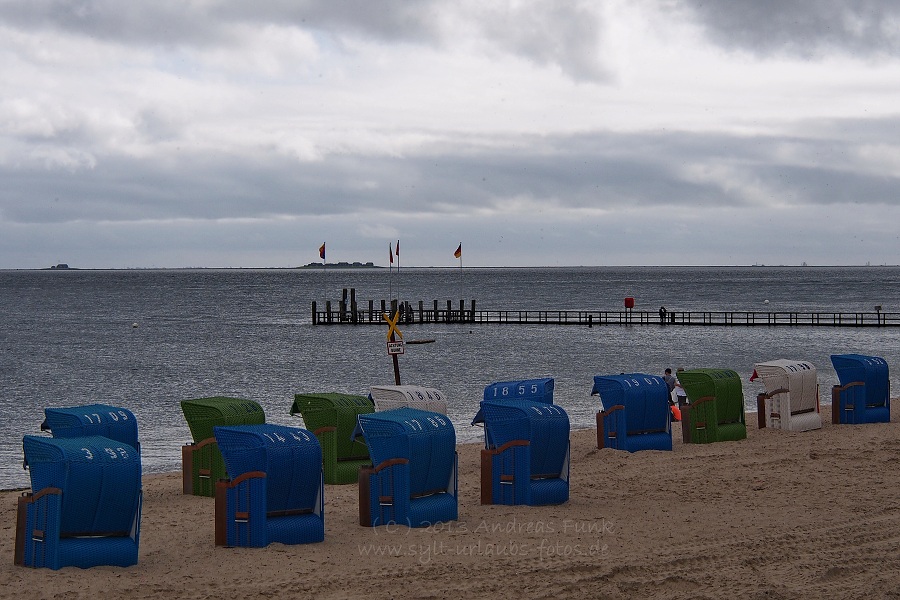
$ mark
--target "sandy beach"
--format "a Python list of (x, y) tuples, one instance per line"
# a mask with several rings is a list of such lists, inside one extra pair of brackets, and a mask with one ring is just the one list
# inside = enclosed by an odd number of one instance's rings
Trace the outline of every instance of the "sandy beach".
[(130, 568), (34, 569), (13, 566), (16, 492), (0, 493), (0, 554), (7, 557), (0, 568), (0, 598), (121, 598), (126, 599), (281, 598), (900, 598), (900, 427), (897, 423), (833, 427), (826, 405), (822, 430), (798, 433), (756, 428), (755, 414), (748, 414), (748, 440), (704, 445), (683, 445), (679, 423), (674, 425), (674, 452), (597, 450), (595, 430), (572, 432), (571, 499), (565, 505), (538, 507), (480, 506), (478, 443), (459, 446), (459, 521), (422, 529), (398, 527), (362, 528), (358, 523), (357, 485), (326, 486), (326, 539), (320, 544), (289, 546), (274, 544), (262, 549), (238, 549), (213, 546), (213, 499), (182, 495), (180, 473), (145, 477), (139, 564)]

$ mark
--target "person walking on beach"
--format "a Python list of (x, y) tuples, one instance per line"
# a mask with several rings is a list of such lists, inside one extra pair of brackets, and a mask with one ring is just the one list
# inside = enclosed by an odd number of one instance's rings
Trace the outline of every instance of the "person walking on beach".
[[(686, 392), (680, 382), (676, 376), (676, 383), (675, 390), (678, 407), (682, 408), (688, 404), (688, 400)], [(685, 370), (683, 368), (679, 367), (676, 372), (679, 373)]]
[(673, 391), (676, 387), (677, 381), (675, 377), (673, 376), (671, 368), (666, 368), (664, 372), (663, 379), (667, 385), (671, 401), (671, 395)]
[(680, 421), (681, 417), (680, 409), (676, 405), (672, 398), (672, 393), (676, 388), (677, 384), (677, 380), (672, 374), (671, 368), (666, 368), (664, 372), (663, 379), (667, 386), (669, 397), (669, 403), (673, 417), (673, 420)]

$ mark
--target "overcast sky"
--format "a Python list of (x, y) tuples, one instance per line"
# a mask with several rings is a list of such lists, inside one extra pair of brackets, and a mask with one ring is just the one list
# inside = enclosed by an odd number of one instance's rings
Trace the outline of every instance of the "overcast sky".
[(387, 266), (389, 247), (400, 240), (402, 266), (456, 266), (454, 251), (461, 242), (466, 266), (597, 265), (900, 264), (900, 3), (895, 0), (565, 0), (128, 0), (0, 0), (0, 268), (35, 268), (63, 262), (82, 268), (173, 267), (289, 267), (316, 261), (323, 241), (328, 261), (370, 261)]

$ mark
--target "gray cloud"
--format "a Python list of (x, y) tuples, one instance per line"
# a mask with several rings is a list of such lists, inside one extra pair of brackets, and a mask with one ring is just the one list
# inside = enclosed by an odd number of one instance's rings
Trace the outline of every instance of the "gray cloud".
[[(511, 213), (534, 206), (550, 209), (644, 209), (657, 207), (790, 206), (833, 204), (900, 205), (897, 177), (883, 169), (871, 169), (857, 146), (872, 141), (848, 142), (846, 131), (859, 127), (876, 137), (875, 129), (869, 121), (831, 127), (846, 130), (843, 138), (787, 136), (742, 136), (725, 134), (672, 132), (627, 134), (604, 132), (565, 135), (493, 137), (490, 145), (468, 140), (426, 146), (404, 157), (338, 154), (312, 162), (298, 162), (279, 154), (262, 153), (257, 149), (216, 153), (183, 149), (166, 158), (99, 155), (91, 168), (51, 171), (39, 166), (0, 169), (5, 185), (0, 194), (0, 210), (6, 219), (22, 223), (59, 223), (75, 221), (136, 221), (146, 219), (241, 219), (279, 216), (310, 217), (390, 210), (424, 215), (471, 214), (486, 210)], [(893, 145), (900, 123), (896, 119), (881, 122), (879, 142)]]
[(895, 55), (900, 48), (900, 4), (893, 0), (862, 0), (851, 2), (843, 0), (730, 0), (726, 2), (703, 0), (678, 0), (676, 5), (704, 28), (711, 41), (721, 46), (763, 55), (783, 55), (816, 58), (832, 53), (854, 54), (876, 58)]
[(367, 0), (264, 0), (250, 3), (237, 0), (222, 0), (205, 3), (187, 3), (177, 0), (138, 1), (123, 3), (116, 0), (14, 0), (0, 4), (0, 22), (20, 29), (57, 31), (118, 44), (150, 46), (232, 46), (240, 43), (240, 27), (268, 25), (298, 28), (326, 36), (339, 46), (346, 38), (357, 37), (392, 43), (405, 43), (440, 48), (456, 46), (473, 36), (486, 51), (526, 58), (541, 66), (554, 66), (576, 79), (605, 79), (610, 74), (600, 58), (598, 45), (603, 24), (595, 6), (589, 2), (546, 3), (541, 1), (448, 3), (435, 0), (389, 0), (374, 2)]
[[(852, 12), (837, 3), (691, 2), (621, 2), (622, 23), (588, 2), (312, 2), (137, 2), (0, 2), (0, 25), (8, 34), (10, 51), (3, 55), (7, 88), (0, 106), (0, 266), (44, 266), (60, 260), (88, 266), (268, 266), (307, 263), (325, 238), (335, 247), (331, 260), (378, 259), (385, 240), (403, 236), (415, 264), (452, 264), (452, 250), (464, 239), (468, 264), (692, 264), (732, 262), (787, 262), (839, 256), (840, 261), (897, 260), (898, 234), (891, 228), (900, 216), (900, 118), (893, 114), (897, 90), (864, 60), (880, 59), (895, 48), (897, 10), (885, 3), (854, 4)], [(624, 26), (665, 15), (681, 20), (666, 41), (629, 39)], [(700, 23), (719, 46), (753, 53), (739, 57), (700, 45), (684, 23)], [(827, 62), (838, 52), (858, 58), (852, 84), (843, 82), (844, 61)], [(765, 61), (772, 54), (824, 58), (809, 70), (804, 62)], [(675, 54), (656, 64), (670, 42), (698, 61), (699, 68)], [(607, 58), (599, 53), (607, 42), (620, 43)], [(635, 12), (676, 6), (680, 12)]]

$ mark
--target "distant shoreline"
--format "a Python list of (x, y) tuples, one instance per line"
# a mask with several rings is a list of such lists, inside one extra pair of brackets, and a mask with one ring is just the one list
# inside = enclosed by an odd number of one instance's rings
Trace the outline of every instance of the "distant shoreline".
[[(370, 263), (340, 263), (310, 263), (298, 266), (272, 267), (210, 267), (196, 266), (174, 267), (74, 267), (70, 266), (32, 267), (20, 267), (0, 268), (0, 271), (192, 271), (206, 270), (233, 271), (277, 271), (302, 270), (384, 270), (390, 267)], [(484, 266), (468, 265), (461, 268), (468, 270), (477, 270), (510, 269), (515, 270), (538, 269), (619, 269), (623, 268), (694, 269), (726, 268), (731, 269), (864, 269), (899, 268), (900, 264), (864, 265), (768, 265), (753, 264), (755, 265), (553, 265), (517, 266)], [(460, 269), (459, 265), (440, 265), (436, 266), (406, 265), (401, 269), (420, 269), (441, 270)]]

